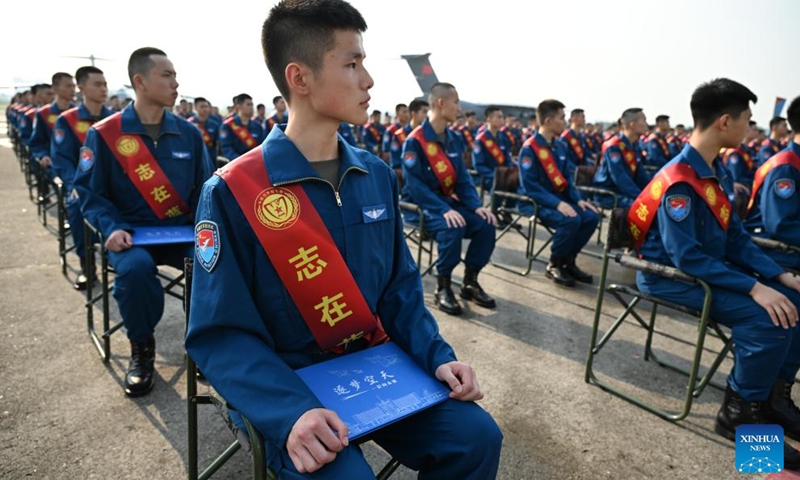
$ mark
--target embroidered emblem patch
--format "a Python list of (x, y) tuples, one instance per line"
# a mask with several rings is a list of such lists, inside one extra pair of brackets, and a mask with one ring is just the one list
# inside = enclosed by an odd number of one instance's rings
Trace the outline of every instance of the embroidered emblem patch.
[(209, 221), (201, 221), (196, 225), (195, 232), (195, 249), (199, 264), (208, 272), (210, 273), (216, 264), (220, 253), (220, 246), (218, 226), (215, 222)]
[(412, 168), (416, 163), (417, 157), (416, 153), (412, 151), (408, 151), (403, 154), (403, 161), (404, 165), (408, 168)]
[(682, 195), (673, 195), (666, 198), (666, 208), (668, 216), (677, 222), (684, 220), (688, 215), (690, 211), (690, 206), (691, 200), (688, 196)]
[(54, 139), (57, 144), (61, 144), (63, 142), (64, 138), (64, 130), (62, 129), (55, 129), (54, 132)]
[(520, 165), (522, 169), (527, 170), (531, 168), (532, 164), (532, 159), (533, 158), (525, 156), (527, 157), (522, 157), (520, 160)]
[(90, 147), (81, 147), (79, 155), (79, 163), (78, 165), (81, 171), (87, 171), (93, 166), (94, 160), (94, 154)]
[(295, 195), (290, 190), (279, 187), (272, 187), (262, 191), (256, 198), (254, 207), (256, 215), (262, 225), (273, 230), (281, 230), (286, 229), (294, 225), (299, 217), (300, 209), (299, 201)]
[(388, 219), (387, 209), (385, 204), (378, 205), (365, 207), (362, 208), (363, 223), (371, 223), (379, 221)]
[(786, 199), (792, 196), (795, 190), (795, 182), (791, 179), (784, 178), (782, 179), (778, 179), (775, 183), (775, 193), (781, 198)]
[(609, 157), (610, 161), (615, 162), (617, 162), (621, 160), (621, 154), (616, 152), (613, 152), (609, 154)]

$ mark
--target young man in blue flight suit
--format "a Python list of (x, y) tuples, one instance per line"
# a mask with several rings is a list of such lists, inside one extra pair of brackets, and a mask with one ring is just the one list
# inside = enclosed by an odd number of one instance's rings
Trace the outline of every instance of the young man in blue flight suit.
[[(491, 210), (483, 207), (471, 178), (462, 160), (464, 144), (456, 139), (456, 134), (447, 128), (447, 122), (454, 122), (459, 112), (458, 94), (453, 84), (437, 83), (431, 89), (429, 96), (429, 117), (410, 134), (403, 147), (403, 171), (405, 184), (402, 192), (403, 200), (419, 205), (425, 213), (425, 228), (437, 242), (438, 256), (436, 264), (438, 286), (435, 295), (437, 308), (452, 315), (458, 315), (463, 312), (451, 288), (451, 273), (461, 260), (462, 242), (464, 238), (471, 239), (464, 261), (465, 265), (464, 282), (460, 293), (461, 297), (486, 308), (495, 308), (496, 301), (486, 294), (477, 280), (480, 270), (488, 263), (495, 246), (494, 228), (498, 222)], [(417, 220), (415, 213), (404, 212), (406, 219), (413, 222)]]
[[(733, 214), (719, 180), (725, 173), (718, 156), (720, 149), (737, 146), (744, 136), (751, 114), (749, 103), (757, 97), (743, 85), (728, 79), (717, 79), (697, 87), (690, 101), (695, 130), (681, 154), (665, 166), (636, 200), (628, 215), (629, 226), (641, 258), (676, 268), (709, 284), (712, 292), (711, 318), (732, 328), (732, 339), (735, 344), (733, 369), (728, 379), (724, 400), (717, 417), (715, 431), (733, 441), (737, 426), (745, 424), (776, 423), (782, 426), (786, 435), (796, 439), (800, 438), (800, 412), (791, 399), (791, 387), (800, 365), (800, 336), (797, 330), (797, 307), (800, 303), (800, 280), (786, 272), (754, 245), (738, 217)], [(701, 286), (640, 272), (636, 276), (640, 291), (698, 310), (702, 308), (704, 294)], [(800, 469), (800, 452), (785, 444), (785, 467), (792, 469)]]
[(380, 149), (383, 136), (386, 127), (380, 123), (381, 113), (379, 110), (374, 110), (371, 114), (368, 122), (361, 127), (361, 137), (366, 150), (380, 157), (381, 152)]
[[(585, 125), (585, 113), (583, 109), (574, 109), (570, 112), (569, 127), (567, 130), (562, 128), (563, 132), (559, 134), (561, 139), (567, 146), (566, 151), (569, 159), (574, 166), (585, 165), (594, 163), (591, 152), (587, 146), (584, 135), (581, 131)], [(569, 170), (574, 172), (574, 167)], [(569, 173), (565, 171), (564, 174)]]
[(395, 122), (386, 127), (383, 133), (381, 145), (382, 158), (387, 164), (391, 164), (391, 146), (394, 133), (398, 130), (407, 126), (409, 122), (409, 109), (407, 105), (403, 104), (397, 104), (395, 108)]
[[(51, 85), (47, 84), (38, 84), (31, 87), (32, 105), (20, 115), (19, 124), (19, 132), (24, 145), (28, 147), (28, 162), (31, 174), (38, 176), (40, 171), (43, 167), (39, 164), (31, 146), (31, 141), (33, 138), (34, 128), (36, 124), (36, 113), (39, 108), (54, 101), (54, 92)], [(45, 196), (49, 188), (49, 183), (37, 184), (37, 201), (46, 201)]]
[(188, 121), (195, 125), (201, 132), (202, 137), (207, 149), (209, 158), (214, 163), (218, 155), (218, 139), (221, 127), (211, 115), (211, 106), (209, 101), (203, 97), (195, 97), (194, 104), (196, 112), (197, 113), (188, 118)]
[[(504, 115), (500, 107), (490, 106), (485, 109), (485, 129), (476, 135), (472, 152), (472, 167), (480, 173), (483, 183), (483, 188), (487, 191), (492, 191), (494, 185), (495, 169), (499, 166), (515, 167), (516, 163), (512, 160), (512, 144), (508, 137), (500, 131), (504, 126)], [(497, 197), (493, 206), (495, 209), (503, 201)], [(506, 202), (513, 207), (513, 203)]]
[(415, 99), (408, 106), (410, 120), (408, 124), (397, 130), (393, 134), (389, 149), (391, 154), (390, 159), (390, 166), (395, 170), (402, 170), (402, 161), (401, 156), (403, 147), (408, 136), (413, 130), (422, 124), (427, 117), (429, 106), (428, 102), (420, 99)]
[(52, 76), (52, 83), (55, 99), (50, 103), (45, 104), (38, 108), (35, 115), (32, 132), (29, 142), (31, 156), (38, 161), (37, 169), (44, 169), (45, 180), (37, 185), (39, 199), (48, 202), (47, 196), (49, 192), (52, 172), (51, 145), (51, 140), (56, 120), (61, 113), (73, 107), (72, 101), (75, 91), (75, 84), (71, 75), (64, 72), (58, 72)]
[(219, 139), (222, 155), (231, 161), (260, 144), (265, 138), (264, 131), (259, 122), (252, 120), (254, 107), (252, 97), (245, 93), (233, 97), (237, 113), (225, 120), (220, 128)]
[(287, 106), (283, 96), (276, 96), (271, 100), (276, 112), (265, 120), (264, 137), (277, 125), (287, 124), (289, 116), (287, 112)]
[(661, 168), (671, 159), (670, 146), (669, 148), (667, 137), (670, 129), (669, 116), (665, 115), (660, 115), (656, 117), (656, 123), (654, 131), (646, 138), (645, 145), (647, 154), (646, 155), (645, 165)]
[(781, 117), (774, 117), (769, 121), (770, 132), (769, 137), (764, 140), (760, 145), (758, 151), (758, 166), (762, 165), (770, 158), (776, 154), (782, 149), (781, 142), (788, 134), (788, 126), (785, 118)]
[(80, 260), (80, 271), (73, 286), (79, 291), (87, 288), (88, 281), (85, 270), (85, 252), (83, 218), (77, 193), (74, 189), (74, 181), (80, 158), (80, 151), (91, 125), (111, 115), (113, 111), (104, 105), (108, 94), (108, 88), (103, 72), (96, 67), (86, 66), (76, 70), (75, 80), (82, 95), (82, 104), (76, 108), (68, 110), (60, 115), (56, 121), (50, 149), (54, 174), (63, 180), (66, 199), (66, 209), (76, 253)]
[[(576, 281), (592, 284), (592, 276), (579, 268), (576, 264), (577, 255), (590, 238), (598, 225), (599, 217), (597, 209), (584, 199), (574, 185), (566, 144), (558, 139), (565, 127), (564, 104), (556, 100), (545, 100), (538, 105), (536, 112), (540, 126), (538, 131), (523, 144), (520, 154), (521, 179), (519, 193), (533, 198), (539, 205), (538, 215), (545, 225), (555, 230), (551, 247), (551, 257), (546, 269), (546, 277), (561, 285), (574, 286)], [(527, 215), (534, 215), (532, 204), (524, 203), (518, 208)]]
[[(796, 246), (800, 246), (800, 197), (797, 192), (797, 188), (800, 183), (800, 132), (800, 104), (800, 97), (796, 97), (790, 104), (787, 111), (788, 121), (795, 133), (793, 140), (785, 149), (767, 161), (759, 170), (751, 197), (752, 201), (745, 226), (756, 235), (767, 237)], [(775, 262), (786, 268), (800, 271), (800, 255), (793, 251), (770, 250), (764, 250)]]
[[(396, 175), (381, 159), (337, 140), (339, 122), (362, 124), (366, 117), (372, 80), (363, 65), (364, 53), (360, 34), (366, 27), (362, 16), (342, 0), (288, 0), (274, 6), (263, 27), (262, 40), (267, 66), (279, 90), (292, 106), (292, 116), (287, 126), (274, 129), (260, 148), (233, 162), (205, 184), (197, 217), (198, 245), (186, 348), (216, 390), (265, 437), (268, 464), (281, 479), (375, 479), (359, 448), (349, 444), (347, 427), (334, 411), (325, 409), (294, 370), (329, 359), (342, 352), (362, 350), (375, 340), (377, 316), (389, 337), (425, 370), (452, 387), (451, 399), (373, 432), (370, 438), (408, 467), (420, 471), (419, 479), (495, 479), (502, 435), (492, 417), (472, 401), (483, 397), (471, 367), (456, 360), (452, 348), (440, 337), (435, 319), (425, 307), (419, 274), (405, 242), (399, 207)], [(369, 311), (364, 317), (348, 318), (337, 326), (353, 321), (373, 322), (370, 333), (331, 349), (311, 331), (320, 323), (320, 314), (293, 300), (294, 293), (320, 297), (331, 285), (358, 290), (345, 296), (348, 309), (361, 297)], [(280, 255), (297, 255), (301, 250), (315, 253), (299, 263), (276, 261)], [(314, 225), (318, 234), (314, 239), (302, 232)], [(293, 209), (293, 199), (304, 203), (301, 210)], [(247, 186), (248, 178), (260, 178), (255, 186)], [(281, 242), (268, 242), (271, 235), (280, 235)], [(253, 196), (266, 199), (254, 208)]]
[[(617, 194), (618, 206), (623, 207), (630, 205), (650, 179), (643, 166), (638, 140), (648, 128), (645, 115), (641, 108), (629, 108), (623, 112), (620, 122), (621, 132), (604, 143), (601, 162), (594, 178), (594, 185), (611, 191)], [(607, 208), (613, 207), (611, 197), (604, 195), (595, 195), (595, 202)]]
[(131, 235), (139, 226), (171, 226), (192, 224), (202, 183), (210, 177), (212, 166), (199, 130), (187, 121), (169, 112), (178, 96), (175, 68), (163, 51), (148, 47), (133, 51), (128, 64), (128, 74), (136, 93), (136, 99), (132, 105), (92, 126), (81, 149), (75, 183), (83, 215), (104, 236), (109, 261), (115, 270), (114, 294), (131, 346), (131, 360), (124, 382), (125, 393), (131, 396), (144, 395), (152, 389), (154, 382), (155, 341), (153, 332), (162, 315), (164, 307), (164, 292), (157, 275), (157, 265), (165, 264), (181, 269), (184, 257), (192, 255), (192, 245), (181, 244), (140, 247), (134, 244)]
[(743, 141), (738, 147), (724, 149), (720, 151), (720, 155), (722, 163), (730, 174), (730, 179), (733, 185), (731, 201), (734, 201), (734, 212), (738, 213), (745, 209), (750, 197), (754, 177), (756, 169), (756, 159), (751, 150), (747, 145), (751, 141), (755, 138), (757, 131), (755, 127), (755, 122), (750, 121), (748, 126), (747, 133)]

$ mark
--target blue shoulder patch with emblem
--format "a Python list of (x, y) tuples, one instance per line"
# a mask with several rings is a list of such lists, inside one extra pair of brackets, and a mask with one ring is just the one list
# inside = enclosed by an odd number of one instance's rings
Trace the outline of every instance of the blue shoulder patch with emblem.
[(614, 151), (616, 152), (611, 152), (609, 155), (609, 159), (610, 161), (615, 162), (620, 161), (622, 157), (621, 154), (621, 153)]
[(527, 170), (531, 168), (532, 164), (533, 161), (531, 157), (525, 156), (520, 159), (520, 165), (522, 169)]
[(416, 153), (413, 151), (408, 151), (403, 154), (403, 161), (404, 165), (408, 168), (412, 168), (416, 163), (417, 157)]
[(776, 180), (774, 186), (776, 195), (781, 198), (786, 199), (790, 197), (794, 194), (795, 190), (795, 184), (794, 180), (786, 178)]
[(95, 158), (94, 153), (92, 149), (88, 147), (82, 147), (80, 150), (78, 166), (81, 171), (88, 171), (93, 166)]
[(228, 134), (228, 132), (227, 128), (221, 128), (220, 131), (219, 135), (220, 139), (224, 139), (227, 138)]
[(199, 264), (209, 273), (212, 271), (216, 264), (220, 254), (220, 247), (219, 232), (218, 225), (214, 222), (205, 220), (197, 223), (195, 230), (195, 249)]
[(672, 195), (667, 197), (665, 203), (667, 215), (677, 222), (684, 220), (689, 214), (691, 206), (691, 198), (684, 195)]
[(62, 129), (55, 129), (53, 135), (54, 139), (57, 144), (61, 144), (63, 142), (64, 138), (64, 130)]

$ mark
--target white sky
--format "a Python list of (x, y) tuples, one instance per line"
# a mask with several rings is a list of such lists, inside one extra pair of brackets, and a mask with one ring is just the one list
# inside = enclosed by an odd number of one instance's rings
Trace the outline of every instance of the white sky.
[[(440, 80), (456, 84), (462, 99), (480, 103), (502, 103), (534, 106), (544, 98), (557, 98), (571, 108), (585, 108), (588, 121), (615, 120), (626, 107), (637, 106), (644, 108), (650, 122), (659, 114), (670, 114), (673, 123), (691, 124), (689, 100), (695, 86), (720, 75), (732, 78), (751, 88), (760, 98), (753, 115), (762, 127), (769, 121), (776, 95), (790, 99), (800, 95), (800, 0), (563, 0), (546, 2), (517, 0), (352, 0), (370, 26), (364, 37), (368, 68), (375, 81), (372, 106), (385, 111), (420, 94), (416, 81), (400, 55), (432, 52), (431, 62)], [(47, 80), (57, 70), (72, 72), (89, 61), (63, 57), (95, 55), (112, 61), (99, 61), (113, 90), (128, 82), (126, 72), (127, 58), (136, 47), (153, 46), (166, 51), (177, 68), (181, 95), (208, 97), (216, 105), (227, 106), (232, 96), (245, 91), (269, 107), (271, 98), (278, 93), (264, 65), (260, 45), (260, 27), (274, 1), (234, 0), (230, 1), (140, 0), (129, 2), (86, 0), (72, 2), (42, 0), (32, 3), (8, 2), (1, 8), (5, 21), (0, 31), (0, 85)]]

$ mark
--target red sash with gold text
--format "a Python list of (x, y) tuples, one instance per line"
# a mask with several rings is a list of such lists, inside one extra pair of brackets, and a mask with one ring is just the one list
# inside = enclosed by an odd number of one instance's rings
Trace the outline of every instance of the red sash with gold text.
[(721, 150), (722, 160), (723, 164), (727, 167), (730, 156), (734, 153), (738, 153), (744, 162), (746, 166), (748, 172), (753, 171), (754, 163), (752, 157), (748, 151), (741, 146), (738, 148), (730, 148)]
[(485, 131), (478, 135), (477, 139), (485, 148), (490, 154), (497, 164), (502, 166), (505, 162), (506, 158), (496, 141), (489, 139), (485, 132)]
[(97, 124), (96, 129), (102, 137), (128, 177), (156, 215), (161, 220), (191, 214), (190, 210), (168, 178), (142, 139), (140, 135), (133, 135), (123, 134), (121, 130), (122, 114), (118, 113)]
[(554, 157), (549, 147), (542, 147), (535, 141), (535, 137), (532, 137), (527, 140), (523, 146), (530, 146), (536, 155), (545, 171), (554, 189), (559, 193), (563, 192), (567, 188), (568, 184), (566, 179), (555, 163)]
[(204, 142), (207, 147), (213, 147), (213, 140), (212, 138), (204, 126), (200, 122), (196, 117), (193, 117), (189, 120), (201, 131), (202, 137)]
[(81, 144), (85, 143), (86, 136), (90, 127), (93, 122), (85, 121), (79, 119), (79, 110), (77, 106), (63, 113), (62, 115)]
[(755, 202), (756, 196), (768, 174), (771, 170), (779, 166), (785, 165), (789, 165), (800, 171), (800, 158), (792, 150), (780, 152), (769, 159), (760, 167), (756, 171), (750, 200), (748, 204), (748, 211), (752, 208)]
[(718, 183), (712, 179), (701, 179), (691, 167), (684, 163), (675, 163), (660, 170), (653, 179), (634, 201), (628, 212), (628, 225), (637, 250), (643, 245), (664, 194), (670, 186), (681, 182), (689, 184), (706, 203), (713, 213), (722, 228), (727, 232), (731, 213), (731, 205), (726, 195)]
[(249, 150), (253, 148), (258, 144), (248, 129), (242, 126), (236, 124), (233, 117), (232, 117), (227, 120), (223, 123), (231, 129), (232, 133), (244, 143)]
[(579, 161), (582, 162), (584, 159), (584, 151), (579, 139), (572, 135), (571, 130), (566, 129), (560, 137), (565, 140), (576, 155)]
[(619, 136), (614, 136), (603, 144), (602, 151), (604, 155), (607, 149), (613, 146), (618, 146), (622, 153), (623, 158), (630, 170), (632, 177), (636, 172), (638, 167), (638, 163), (634, 152), (628, 149), (626, 145)]
[(422, 127), (419, 126), (409, 135), (420, 143), (420, 144), (445, 196), (451, 196), (454, 192), (456, 181), (456, 172), (452, 163), (442, 149), (440, 144), (437, 141), (429, 142), (424, 138), (424, 133)]
[(277, 187), (271, 184), (261, 148), (252, 150), (216, 172), (225, 181), (245, 215), (256, 236), (321, 349), (341, 353), (348, 343), (364, 337), (373, 345), (385, 341), (387, 337), (379, 321), (371, 311), (346, 263), (318, 212), (300, 183)]
[(52, 133), (55, 126), (56, 121), (58, 117), (58, 114), (52, 113), (52, 103), (44, 106), (38, 109), (38, 113), (45, 122), (48, 128), (50, 133)]

